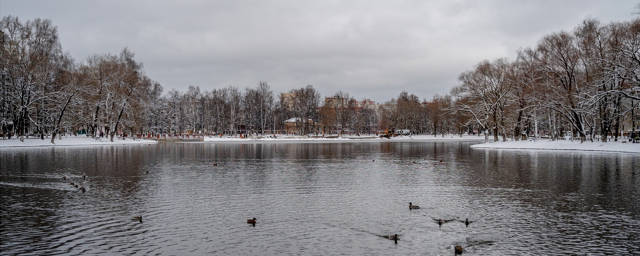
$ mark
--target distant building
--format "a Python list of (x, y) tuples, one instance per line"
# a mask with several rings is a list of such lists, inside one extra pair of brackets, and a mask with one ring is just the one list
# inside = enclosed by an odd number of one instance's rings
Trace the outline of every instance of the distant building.
[(315, 124), (313, 120), (309, 119), (305, 120), (299, 117), (296, 117), (285, 120), (284, 123), (285, 132), (289, 134), (296, 134), (301, 130), (301, 126), (306, 125), (312, 126)]
[(325, 97), (325, 106), (327, 106), (333, 108), (340, 108), (346, 106), (346, 99), (341, 97)]
[(280, 97), (281, 105), (286, 108), (290, 110), (294, 108), (295, 93), (281, 93), (281, 99)]
[(363, 109), (370, 109), (375, 110), (376, 106), (376, 103), (373, 101), (369, 99), (364, 99), (358, 103), (359, 107)]
[[(325, 106), (326, 106), (337, 109), (348, 107), (349, 103), (348, 99), (336, 96), (337, 97), (325, 97)], [(356, 101), (356, 109), (362, 109), (366, 108), (371, 109), (375, 109), (376, 103), (373, 101), (369, 99), (365, 99), (361, 101)]]
[[(332, 97), (325, 97), (323, 108), (329, 108), (335, 110), (333, 113), (329, 112), (324, 112), (325, 114), (324, 118), (331, 121), (321, 123), (323, 126), (322, 130), (329, 133), (338, 133), (342, 132), (347, 133), (360, 133), (373, 132), (377, 131), (379, 117), (377, 109), (377, 104), (373, 101), (369, 99), (358, 101), (352, 98), (336, 96)], [(359, 121), (343, 123), (337, 115), (351, 115), (359, 117)]]

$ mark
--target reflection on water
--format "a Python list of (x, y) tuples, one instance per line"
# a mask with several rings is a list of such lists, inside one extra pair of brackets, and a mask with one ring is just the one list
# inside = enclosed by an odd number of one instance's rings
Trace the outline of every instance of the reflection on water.
[[(640, 159), (637, 154), (498, 150), (470, 149), (467, 142), (367, 142), (359, 143), (158, 144), (149, 146), (81, 147), (0, 150), (0, 181), (1, 197), (0, 254), (71, 255), (99, 254), (226, 255), (393, 255), (453, 255), (452, 245), (461, 245), (469, 255), (640, 255)], [(420, 209), (409, 210), (408, 202), (420, 205)], [(246, 224), (246, 220), (256, 217), (257, 225)], [(84, 194), (70, 182), (86, 188)], [(142, 223), (131, 218), (139, 215), (143, 216)], [(390, 237), (398, 233), (397, 245)], [(467, 228), (463, 221), (467, 218), (472, 221)]]

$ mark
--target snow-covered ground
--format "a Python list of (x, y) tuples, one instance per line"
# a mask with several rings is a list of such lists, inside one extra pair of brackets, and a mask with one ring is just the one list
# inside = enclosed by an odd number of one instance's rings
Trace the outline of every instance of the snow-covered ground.
[(472, 148), (510, 149), (531, 150), (563, 150), (586, 151), (604, 151), (621, 152), (640, 153), (640, 143), (635, 144), (628, 142), (624, 143), (620, 142), (591, 142), (587, 141), (582, 143), (578, 141), (559, 140), (555, 141), (543, 139), (535, 141), (518, 141), (494, 142), (471, 145)]
[[(243, 139), (238, 137), (230, 137), (204, 136), (204, 142), (247, 142), (252, 141), (256, 142), (261, 141), (292, 141), (315, 142), (346, 142), (367, 141), (371, 142), (380, 141), (473, 141), (484, 142), (484, 136), (479, 136), (465, 135), (461, 136), (457, 135), (434, 136), (430, 135), (423, 135), (401, 136), (385, 139), (367, 135), (359, 136), (328, 136), (324, 138), (301, 136), (287, 136), (279, 135), (275, 138), (268, 136), (255, 136)], [(585, 142), (561, 140), (557, 141), (545, 140), (530, 141), (527, 140), (523, 141), (492, 142), (472, 145), (471, 147), (476, 148), (508, 149), (535, 150), (566, 150), (589, 151), (602, 151), (623, 152), (640, 153), (640, 144), (616, 142), (609, 142), (605, 143), (599, 142)]]
[[(204, 136), (204, 142), (267, 142), (362, 142), (367, 141), (371, 142), (382, 141), (482, 141), (484, 137), (472, 136), (444, 135), (435, 136), (420, 135), (394, 137), (391, 139), (383, 139), (373, 135), (351, 136), (328, 136), (324, 138), (320, 137), (296, 136), (278, 135), (274, 138), (270, 136), (251, 136), (248, 138), (242, 138), (231, 136), (224, 136), (221, 138), (217, 136)], [(157, 144), (158, 142), (154, 140), (144, 140), (127, 138), (125, 141), (118, 137), (112, 142), (106, 138), (93, 139), (85, 136), (65, 136), (60, 139), (56, 139), (54, 145), (50, 141), (50, 137), (43, 140), (39, 138), (26, 138), (23, 143), (16, 137), (5, 140), (0, 139), (0, 148), (21, 147), (46, 147), (69, 146), (109, 145), (146, 144)]]
[(268, 136), (249, 136), (248, 138), (230, 137), (225, 136), (221, 137), (215, 136), (204, 136), (204, 142), (247, 142), (252, 141), (256, 142), (263, 141), (271, 141), (276, 142), (280, 141), (285, 142), (299, 141), (304, 142), (368, 142), (391, 141), (484, 141), (484, 137), (463, 135), (464, 136), (454, 135), (437, 136), (429, 135), (423, 135), (401, 136), (393, 137), (390, 139), (378, 137), (374, 135), (363, 135), (359, 136), (353, 135), (345, 135), (341, 136), (333, 135), (328, 135), (324, 137), (320, 136), (303, 136), (281, 135), (276, 135), (276, 137), (266, 135)]
[[(373, 135), (351, 136), (331, 136), (319, 137), (297, 136), (277, 135), (275, 138), (271, 136), (251, 136), (248, 138), (244, 138), (224, 136), (221, 138), (217, 136), (204, 136), (204, 143), (214, 143), (229, 142), (233, 143), (260, 142), (315, 142), (319, 143), (326, 142), (372, 142), (395, 141), (476, 141), (480, 142), (484, 141), (484, 136), (462, 135), (464, 136), (454, 135), (437, 136), (427, 135), (397, 136), (390, 139), (380, 138)], [(640, 153), (640, 143), (632, 144), (634, 143), (610, 142), (605, 143), (599, 142), (585, 142), (561, 140), (557, 141), (545, 140), (532, 141), (526, 140), (523, 141), (492, 142), (472, 145), (473, 148), (504, 149), (537, 150), (566, 150), (589, 151), (604, 151), (621, 152)], [(17, 138), (6, 140), (0, 139), (0, 148), (23, 147), (43, 147), (76, 146), (117, 145), (144, 144), (157, 144), (158, 142), (154, 140), (133, 140), (129, 138), (125, 140), (115, 138), (113, 143), (106, 138), (94, 139), (84, 136), (66, 136), (59, 140), (55, 140), (55, 145), (50, 143), (50, 138), (46, 138), (42, 140), (38, 138), (27, 138), (23, 143)]]
[(135, 140), (128, 138), (125, 140), (114, 138), (114, 142), (112, 142), (106, 138), (101, 138), (95, 139), (84, 136), (63, 136), (62, 139), (56, 139), (53, 145), (50, 138), (46, 138), (43, 140), (39, 138), (25, 138), (23, 143), (18, 138), (14, 137), (7, 140), (2, 140), (0, 137), (0, 148), (21, 147), (47, 147), (70, 146), (79, 146), (102, 145), (118, 145), (141, 144), (155, 144), (158, 142), (151, 140)]

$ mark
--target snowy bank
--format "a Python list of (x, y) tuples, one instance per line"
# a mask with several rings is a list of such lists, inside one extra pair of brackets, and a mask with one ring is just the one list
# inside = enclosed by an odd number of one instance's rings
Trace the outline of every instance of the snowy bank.
[(558, 141), (544, 140), (530, 141), (526, 140), (524, 141), (491, 142), (489, 143), (477, 144), (470, 146), (473, 148), (507, 149), (538, 150), (564, 150), (587, 151), (604, 151), (621, 152), (640, 153), (640, 144), (635, 144), (628, 142), (624, 143), (620, 142), (592, 142), (588, 141), (581, 143), (578, 141), (556, 140)]
[(47, 147), (70, 146), (78, 146), (101, 145), (120, 145), (143, 144), (157, 144), (157, 142), (152, 140), (134, 140), (130, 138), (123, 140), (115, 137), (113, 142), (106, 138), (99, 138), (95, 139), (84, 136), (65, 136), (60, 139), (56, 139), (54, 144), (51, 143), (51, 138), (46, 138), (43, 140), (39, 138), (25, 138), (23, 143), (19, 138), (13, 138), (6, 140), (0, 139), (0, 148), (21, 147)]
[(363, 135), (359, 136), (355, 135), (328, 135), (323, 137), (321, 136), (304, 136), (282, 135), (276, 135), (275, 137), (271, 136), (249, 136), (248, 138), (230, 137), (224, 136), (220, 137), (216, 136), (205, 136), (203, 141), (206, 142), (269, 142), (376, 142), (399, 141), (484, 141), (484, 136), (454, 135), (437, 136), (429, 135), (421, 135), (401, 136), (393, 137), (389, 139), (380, 137), (373, 135)]
[[(308, 143), (357, 142), (383, 142), (406, 141), (424, 142), (437, 141), (475, 141), (480, 142), (484, 141), (484, 136), (462, 135), (464, 136), (454, 135), (437, 136), (427, 135), (400, 136), (389, 139), (377, 137), (373, 135), (351, 136), (314, 136), (303, 136), (277, 135), (275, 138), (271, 136), (251, 136), (248, 138), (242, 138), (230, 136), (224, 136), (221, 138), (217, 136), (204, 136), (203, 143), (222, 143), (226, 142), (235, 143), (244, 143), (267, 142), (279, 143), (298, 142)], [(604, 151), (619, 152), (640, 153), (640, 144), (616, 142), (585, 142), (561, 140), (556, 141), (546, 140), (528, 141), (521, 141), (493, 142), (472, 145), (471, 148), (502, 149), (541, 150), (567, 150), (590, 151)], [(0, 140), (0, 149), (4, 148), (21, 147), (47, 147), (70, 146), (91, 146), (114, 145), (151, 144), (157, 144), (158, 142), (154, 140), (145, 140), (128, 138), (125, 140), (118, 138), (111, 142), (106, 138), (101, 138), (95, 139), (84, 136), (66, 136), (59, 140), (55, 139), (55, 145), (50, 143), (50, 138), (41, 139), (37, 138), (26, 138), (22, 143), (18, 138), (14, 138), (7, 140)]]
[[(217, 136), (204, 136), (203, 143), (222, 143), (226, 142), (235, 143), (244, 143), (267, 142), (279, 143), (296, 142), (310, 143), (355, 142), (383, 142), (406, 141), (424, 142), (435, 141), (475, 141), (480, 142), (484, 141), (484, 136), (462, 135), (464, 136), (454, 135), (437, 136), (427, 135), (400, 136), (389, 139), (376, 137), (375, 135), (349, 136), (305, 136), (277, 135), (275, 138), (271, 136), (251, 136), (248, 138), (242, 138), (230, 136), (224, 136), (221, 138)], [(640, 144), (616, 142), (585, 142), (561, 140), (556, 141), (546, 140), (538, 140), (536, 141), (518, 141), (496, 142), (477, 144), (470, 146), (474, 148), (500, 149), (543, 150), (567, 150), (590, 151), (604, 151), (619, 152), (640, 153)], [(55, 139), (55, 145), (50, 143), (50, 138), (41, 139), (37, 138), (26, 138), (22, 143), (18, 138), (14, 138), (7, 140), (0, 140), (0, 149), (4, 148), (21, 147), (47, 147), (70, 146), (91, 146), (114, 145), (151, 144), (157, 144), (158, 142), (154, 140), (145, 140), (128, 138), (125, 140), (118, 138), (111, 142), (106, 138), (101, 138), (95, 139), (84, 136), (66, 136), (59, 140)]]

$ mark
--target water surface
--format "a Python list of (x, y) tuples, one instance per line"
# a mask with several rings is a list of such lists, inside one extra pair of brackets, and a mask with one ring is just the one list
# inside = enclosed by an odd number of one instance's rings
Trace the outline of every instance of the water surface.
[[(467, 255), (640, 255), (640, 157), (636, 154), (556, 151), (525, 151), (470, 149), (471, 142), (364, 142), (360, 143), (287, 143), (224, 144), (200, 143), (91, 147), (0, 149), (0, 181), (1, 197), (0, 254), (65, 255), (107, 254), (119, 255), (453, 255), (452, 245), (462, 245)], [(421, 209), (409, 211), (409, 202), (419, 205)], [(398, 244), (384, 236), (399, 235)], [(245, 220), (256, 217), (256, 226), (247, 224)], [(87, 188), (84, 194), (70, 182)], [(139, 215), (143, 216), (143, 224), (131, 219)], [(467, 227), (463, 222), (466, 217), (473, 222)], [(438, 218), (446, 221), (441, 227), (437, 223)]]

